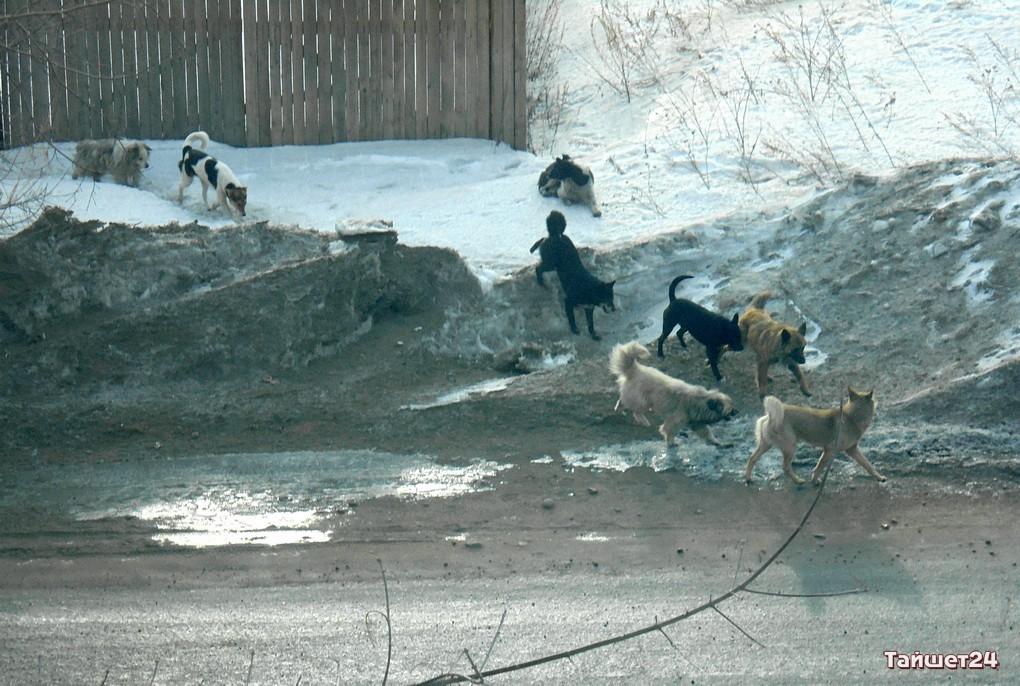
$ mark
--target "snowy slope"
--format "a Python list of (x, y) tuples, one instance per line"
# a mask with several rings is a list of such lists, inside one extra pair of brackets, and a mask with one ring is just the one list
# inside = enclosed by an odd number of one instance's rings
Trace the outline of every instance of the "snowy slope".
[[(557, 52), (557, 85), (568, 87), (563, 117), (555, 136), (541, 120), (533, 130), (539, 156), (478, 140), (400, 141), (239, 150), (214, 142), (209, 151), (227, 161), (249, 188), (249, 221), (263, 221), (329, 231), (343, 218), (392, 219), (404, 243), (453, 247), (481, 273), (501, 274), (532, 261), (526, 249), (544, 230), (544, 215), (562, 204), (535, 193), (536, 176), (553, 154), (568, 152), (592, 164), (606, 216), (594, 220), (582, 207), (565, 209), (575, 243), (606, 249), (741, 211), (767, 210), (808, 200), (821, 186), (857, 171), (880, 175), (914, 163), (958, 155), (1003, 154), (1020, 150), (1015, 67), (1020, 63), (1010, 43), (1020, 25), (1011, 3), (1002, 0), (809, 3), (790, 2), (642, 0), (604, 3), (629, 43), (630, 101), (597, 73), (606, 73), (604, 34), (594, 21), (603, 6), (594, 0), (562, 2), (563, 46)], [(189, 189), (183, 208), (175, 202), (179, 141), (149, 141), (155, 153), (141, 189), (71, 181), (67, 175), (72, 144), (6, 152), (15, 169), (0, 181), (0, 190), (17, 198), (38, 173), (49, 203), (65, 206), (82, 218), (154, 225), (172, 221), (225, 225), (232, 219), (203, 210), (197, 183)], [(23, 225), (10, 211), (4, 216), (7, 234)], [(809, 50), (796, 52), (803, 36), (814, 39)]]

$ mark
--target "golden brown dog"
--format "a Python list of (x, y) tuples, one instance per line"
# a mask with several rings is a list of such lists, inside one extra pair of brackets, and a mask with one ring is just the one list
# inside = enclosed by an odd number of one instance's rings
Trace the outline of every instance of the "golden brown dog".
[(848, 387), (848, 400), (838, 409), (819, 409), (785, 404), (773, 396), (767, 396), (763, 402), (766, 415), (757, 420), (755, 431), (757, 445), (749, 459), (745, 471), (745, 481), (750, 481), (753, 468), (758, 459), (774, 445), (782, 451), (784, 472), (796, 483), (804, 483), (792, 470), (792, 462), (798, 442), (806, 442), (822, 448), (822, 453), (812, 473), (813, 482), (818, 483), (827, 465), (838, 452), (843, 452), (855, 460), (873, 477), (883, 482), (887, 479), (877, 471), (858, 449), (858, 442), (873, 420), (876, 405), (872, 390), (860, 392)]
[(769, 364), (784, 363), (795, 377), (801, 390), (806, 397), (811, 395), (802, 371), (798, 365), (805, 362), (804, 350), (806, 343), (806, 323), (802, 323), (798, 329), (776, 321), (763, 309), (763, 304), (772, 297), (772, 293), (767, 291), (755, 295), (739, 318), (738, 324), (745, 344), (755, 351), (757, 365), (756, 372), (756, 380), (759, 396), (764, 397), (767, 392)]

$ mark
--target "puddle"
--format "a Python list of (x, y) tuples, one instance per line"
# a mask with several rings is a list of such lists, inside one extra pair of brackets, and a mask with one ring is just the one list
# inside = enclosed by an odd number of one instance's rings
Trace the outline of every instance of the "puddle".
[(485, 461), (455, 465), (438, 464), (429, 456), (360, 451), (337, 451), (203, 456), (169, 459), (102, 462), (94, 464), (52, 464), (9, 466), (0, 473), (0, 516), (10, 522), (29, 513), (91, 523), (128, 518), (150, 524), (157, 529), (154, 541), (196, 547), (241, 544), (276, 545), (330, 540), (332, 533), (324, 525), (328, 518), (347, 510), (351, 502), (387, 495), (412, 499), (449, 497), (492, 488), (488, 480), (511, 466)]

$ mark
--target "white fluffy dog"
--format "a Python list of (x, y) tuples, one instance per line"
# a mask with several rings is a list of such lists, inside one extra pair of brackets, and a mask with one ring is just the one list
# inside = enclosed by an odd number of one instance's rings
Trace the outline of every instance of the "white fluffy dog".
[(651, 353), (640, 343), (636, 341), (615, 346), (610, 355), (609, 369), (616, 377), (620, 393), (615, 410), (622, 408), (631, 411), (636, 422), (646, 426), (652, 425), (646, 415), (652, 414), (663, 420), (658, 430), (669, 447), (679, 429), (688, 427), (712, 445), (722, 445), (712, 433), (709, 425), (732, 417), (736, 412), (731, 399), (722, 392), (687, 383), (669, 376), (656, 369), (640, 364), (637, 359), (648, 359)]
[(87, 139), (79, 142), (76, 146), (72, 174), (72, 179), (91, 175), (98, 182), (104, 174), (110, 174), (117, 182), (134, 187), (139, 185), (142, 171), (149, 166), (149, 160), (151, 149), (148, 145), (139, 141), (115, 139), (103, 139), (97, 140)]

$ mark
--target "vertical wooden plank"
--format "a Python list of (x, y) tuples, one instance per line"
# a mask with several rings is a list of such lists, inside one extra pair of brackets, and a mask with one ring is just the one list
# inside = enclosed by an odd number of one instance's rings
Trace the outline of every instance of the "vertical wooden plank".
[(474, 137), (478, 136), (477, 127), (477, 116), (475, 109), (478, 74), (478, 5), (482, 0), (467, 3), (465, 11), (465, 70), (464, 81), (465, 85), (462, 120), (461, 126), (463, 135), (467, 137)]
[(526, 72), (527, 68), (526, 53), (526, 0), (515, 0), (514, 4), (515, 14), (514, 61), (513, 71), (514, 75), (514, 129), (515, 133), (514, 147), (519, 150), (528, 150), (527, 92), (527, 83)]
[(369, 105), (369, 140), (378, 140), (382, 138), (382, 37), (381, 10), (382, 0), (369, 0), (369, 10), (370, 80), (368, 81)]
[(467, 62), (469, 53), (466, 36), (466, 5), (475, 3), (456, 2), (454, 7), (455, 33), (455, 67), (454, 80), (455, 84), (454, 101), (454, 122), (451, 136), (471, 136), (470, 132), (465, 125), (468, 111), (466, 107), (467, 77)]
[(228, 31), (229, 41), (229, 52), (224, 64), (227, 71), (224, 75), (224, 82), (228, 87), (230, 95), (228, 102), (230, 108), (227, 134), (223, 140), (234, 146), (246, 146), (247, 136), (245, 114), (245, 85), (243, 33), (243, 12), (241, 0), (229, 0), (230, 24)]
[(360, 116), (359, 37), (359, 7), (365, 0), (344, 0), (345, 34), (345, 43), (344, 47), (346, 68), (346, 99), (345, 112), (346, 140), (351, 141), (360, 140)]
[(441, 54), (442, 56), (440, 0), (428, 0), (427, 11), (428, 33), (426, 37), (428, 60), (428, 119), (427, 138), (438, 138), (441, 134)]
[(441, 20), (440, 43), (441, 52), (440, 73), (440, 101), (441, 115), (439, 135), (444, 138), (451, 136), (454, 115), (455, 75), (455, 14), (454, 7), (457, 0), (441, 0)]
[(491, 118), (491, 87), (490, 78), (491, 56), (491, 0), (478, 0), (477, 41), (476, 45), (478, 66), (477, 79), (475, 86), (476, 126), (476, 135), (481, 138), (489, 138), (491, 134), (490, 122)]
[(373, 0), (358, 0), (357, 6), (358, 16), (357, 21), (358, 43), (358, 93), (359, 99), (358, 140), (369, 140), (371, 112), (369, 93), (370, 81), (370, 64), (369, 7)]
[(112, 27), (109, 14), (109, 5), (100, 5), (95, 8), (95, 19), (98, 38), (99, 96), (99, 101), (97, 110), (101, 116), (101, 136), (106, 137), (119, 135), (115, 98), (113, 90), (114, 83), (111, 44)]
[(332, 141), (337, 142), (347, 140), (346, 120), (347, 88), (345, 33), (346, 18), (343, 0), (331, 0), (330, 9), (331, 48), (332, 52), (331, 65), (331, 77), (332, 87), (331, 92), (332, 114)]
[(415, 28), (414, 17), (416, 0), (403, 0), (404, 28), (404, 112), (403, 119), (404, 123), (403, 138), (410, 139), (415, 139), (416, 116), (415, 93), (416, 89), (415, 42)]
[(109, 5), (108, 10), (110, 45), (110, 72), (111, 80), (109, 89), (103, 96), (112, 98), (112, 108), (113, 114), (110, 124), (111, 131), (114, 136), (121, 137), (127, 137), (126, 115), (127, 101), (125, 90), (124, 67), (125, 66), (123, 31), (120, 0), (112, 0)]
[[(223, 100), (221, 66), (221, 37), (224, 31), (221, 27), (220, 9), (218, 0), (209, 0), (204, 14), (203, 12), (208, 57), (206, 82), (200, 89), (200, 105), (205, 102), (205, 106), (202, 110), (202, 129), (215, 139), (222, 140)], [(207, 96), (203, 88), (209, 89)], [(206, 0), (198, 0), (199, 4)]]
[(197, 65), (198, 59), (196, 22), (194, 14), (194, 0), (181, 0), (181, 23), (180, 31), (176, 32), (177, 44), (182, 49), (182, 76), (184, 84), (184, 91), (175, 97), (185, 99), (184, 115), (180, 133), (183, 137), (192, 131), (199, 129), (201, 121), (199, 116), (198, 99)]
[[(19, 56), (14, 51), (2, 51), (4, 62), (4, 88), (7, 96), (4, 101), (5, 117), (4, 143), (6, 148), (13, 148), (22, 144), (20, 133), (20, 79), (19, 71), (20, 63)], [(10, 24), (4, 24), (5, 31), (4, 36), (5, 45), (13, 46), (18, 42), (14, 27)], [(17, 14), (21, 9), (25, 0), (8, 0), (5, 7), (5, 11), (11, 14)]]
[(394, 38), (393, 7), (392, 0), (381, 0), (379, 28), (380, 52), (380, 71), (376, 83), (380, 97), (380, 114), (381, 118), (380, 139), (393, 139), (394, 123), (394, 102), (395, 98), (394, 61)]
[(209, 19), (206, 7), (205, 0), (191, 0), (194, 31), (195, 35), (195, 48), (197, 55), (196, 67), (197, 107), (193, 126), (194, 130), (207, 130), (211, 123), (211, 114), (210, 110), (213, 90), (211, 83), (208, 26)]
[(244, 67), (243, 92), (245, 132), (245, 145), (253, 147), (258, 145), (257, 111), (256, 96), (258, 48), (256, 33), (256, 0), (244, 0), (242, 6), (243, 63)]
[(158, 60), (158, 26), (155, 7), (150, 3), (139, 3), (134, 5), (134, 13), (137, 29), (138, 46), (139, 98), (139, 125), (147, 138), (162, 138), (162, 133), (159, 119), (161, 111)]
[(423, 140), (428, 134), (428, 123), (427, 119), (428, 107), (428, 62), (427, 58), (428, 14), (428, 4), (431, 0), (414, 0), (415, 8), (415, 54), (416, 58), (415, 75), (415, 129), (414, 138)]
[(490, 138), (497, 141), (502, 140), (503, 112), (503, 51), (504, 47), (503, 38), (503, 5), (506, 0), (493, 0), (491, 4), (491, 38), (490, 61)]
[(137, 26), (134, 15), (135, 9), (131, 3), (118, 2), (123, 36), (123, 63), (125, 111), (124, 120), (124, 127), (125, 135), (132, 138), (138, 138), (142, 136), (139, 124), (140, 120), (138, 90), (138, 61), (137, 57), (138, 45)]
[(403, 0), (389, 0), (391, 4), (391, 17), (389, 33), (392, 47), (392, 86), (390, 100), (391, 104), (390, 115), (391, 128), (387, 137), (391, 139), (399, 139), (404, 137), (404, 80), (403, 71), (404, 67), (403, 30)]
[(330, 16), (329, 0), (318, 0), (316, 4), (317, 50), (318, 122), (317, 140), (321, 144), (331, 143), (333, 136), (332, 108), (331, 96), (332, 88), (330, 32), (329, 20)]
[(283, 138), (282, 115), (282, 77), (279, 46), (280, 42), (280, 21), (282, 6), (287, 2), (276, 2), (270, 1), (268, 7), (268, 34), (267, 43), (263, 48), (268, 54), (269, 103), (268, 108), (268, 114), (270, 130), (268, 143), (273, 146), (281, 145)]
[[(49, 90), (49, 99), (51, 111), (51, 129), (50, 134), (53, 140), (67, 140), (67, 118), (66, 103), (65, 68), (66, 60), (63, 46), (62, 23), (60, 16), (53, 16), (47, 23), (46, 45), (49, 58), (46, 64)], [(50, 10), (59, 10), (61, 6), (60, 0), (46, 0), (44, 7)], [(0, 93), (0, 99), (4, 94)]]
[(157, 64), (159, 69), (160, 99), (160, 123), (161, 137), (166, 139), (179, 137), (175, 129), (174, 112), (173, 85), (172, 81), (173, 73), (172, 58), (170, 4), (167, 0), (152, 0), (156, 5), (157, 22), (158, 26)]
[(47, 36), (44, 21), (30, 21), (27, 25), (32, 33), (31, 40), (31, 59), (32, 97), (32, 115), (35, 141), (43, 140), (49, 137), (51, 128), (50, 117), (48, 73), (47, 64), (47, 49), (46, 40)]
[(189, 133), (187, 118), (188, 110), (186, 79), (186, 68), (187, 49), (185, 43), (183, 11), (182, 0), (169, 0), (169, 33), (170, 63), (172, 91), (172, 126), (171, 130), (174, 137), (182, 138)]
[(304, 77), (303, 44), (303, 27), (302, 23), (303, 9), (303, 0), (292, 0), (291, 7), (291, 51), (292, 73), (293, 103), (294, 144), (305, 144), (305, 100)]
[(315, 144), (318, 140), (318, 85), (317, 78), (318, 62), (316, 52), (317, 29), (315, 15), (315, 0), (305, 0), (303, 11), (303, 40), (305, 124), (305, 144)]
[(257, 64), (256, 77), (256, 119), (258, 128), (257, 137), (259, 146), (270, 146), (271, 125), (270, 108), (271, 93), (270, 78), (269, 72), (271, 56), (271, 51), (269, 47), (269, 7), (273, 2), (265, 0), (258, 0), (256, 12), (256, 43), (255, 56)]
[(514, 68), (513, 54), (514, 46), (514, 0), (504, 0), (502, 4), (503, 18), (502, 36), (503, 40), (502, 63), (503, 76), (502, 83), (503, 119), (501, 140), (509, 145), (513, 146), (514, 118), (513, 98)]
[(279, 5), (280, 16), (277, 37), (277, 48), (280, 54), (280, 98), (281, 144), (290, 145), (294, 143), (294, 106), (291, 29), (292, 25), (291, 12), (292, 0), (280, 0)]

